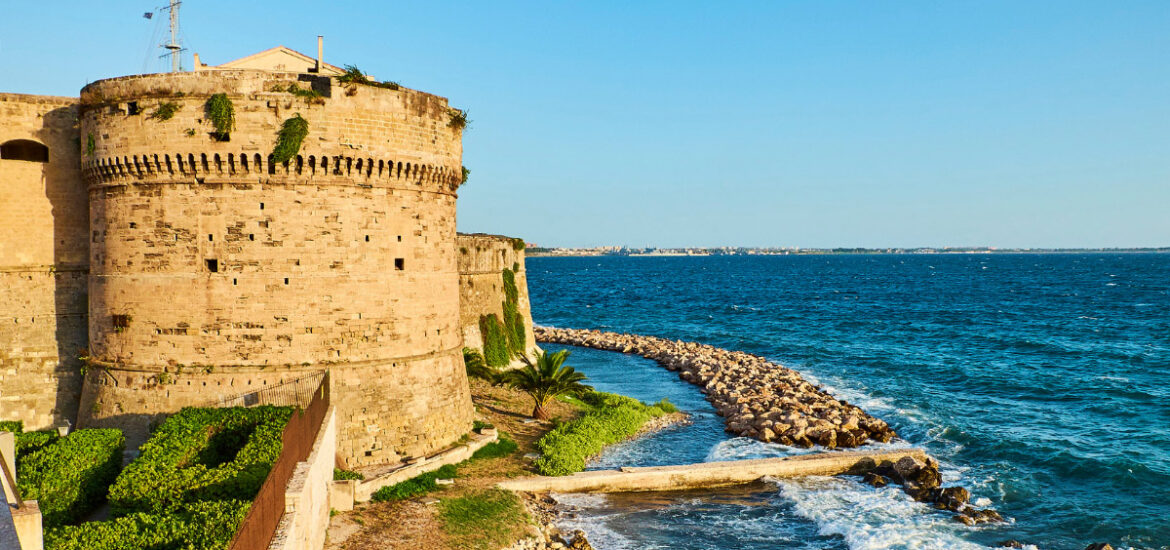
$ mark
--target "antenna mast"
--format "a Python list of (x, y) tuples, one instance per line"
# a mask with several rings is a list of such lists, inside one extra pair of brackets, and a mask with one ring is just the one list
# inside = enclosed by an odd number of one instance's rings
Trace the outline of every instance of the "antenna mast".
[(163, 57), (170, 55), (172, 63), (172, 72), (181, 72), (181, 57), (180, 53), (184, 50), (178, 42), (179, 22), (178, 16), (179, 12), (180, 0), (170, 0), (169, 6), (163, 9), (169, 10), (170, 42), (161, 46), (169, 51)]

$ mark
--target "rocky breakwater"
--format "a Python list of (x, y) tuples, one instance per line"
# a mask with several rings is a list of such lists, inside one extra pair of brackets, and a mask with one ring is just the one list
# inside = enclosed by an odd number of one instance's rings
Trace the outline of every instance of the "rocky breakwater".
[(954, 512), (953, 519), (967, 525), (1005, 521), (999, 513), (989, 508), (979, 509), (969, 504), (970, 494), (967, 489), (959, 486), (942, 487), (942, 479), (937, 462), (929, 457), (924, 461), (911, 457), (905, 457), (894, 463), (885, 462), (874, 466), (864, 476), (863, 481), (875, 487), (882, 487), (892, 482), (900, 484), (904, 492), (917, 501), (932, 504), (936, 509)]
[(871, 440), (887, 442), (896, 434), (883, 420), (872, 417), (856, 406), (835, 398), (802, 378), (799, 373), (759, 356), (692, 342), (684, 342), (652, 337), (587, 330), (535, 327), (535, 336), (539, 342), (557, 343), (634, 354), (654, 360), (666, 369), (678, 372), (681, 379), (700, 387), (725, 421), (727, 432), (764, 441), (803, 447), (818, 445), (831, 449), (857, 447)]

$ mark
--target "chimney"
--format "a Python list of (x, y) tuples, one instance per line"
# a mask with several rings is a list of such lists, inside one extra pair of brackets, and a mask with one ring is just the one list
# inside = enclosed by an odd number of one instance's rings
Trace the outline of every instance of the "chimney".
[(201, 70), (202, 65), (201, 64), (199, 55), (197, 52), (193, 54), (194, 58), (194, 70), (197, 71)]
[(323, 36), (318, 34), (318, 49), (316, 65), (316, 71), (319, 75), (321, 73), (323, 66)]

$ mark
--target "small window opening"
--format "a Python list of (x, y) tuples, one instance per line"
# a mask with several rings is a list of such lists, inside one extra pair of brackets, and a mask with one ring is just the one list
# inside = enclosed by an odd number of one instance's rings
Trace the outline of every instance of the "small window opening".
[(365, 241), (368, 242), (370, 241), (370, 239), (369, 235), (365, 235)]
[(121, 332), (129, 327), (131, 318), (130, 315), (124, 314), (114, 314), (111, 318), (111, 322), (113, 327), (117, 332)]
[(209, 241), (213, 241), (213, 234), (209, 234), (208, 237), (208, 239)]
[(137, 102), (127, 102), (127, 112), (129, 116), (138, 115), (142, 112)]
[(404, 270), (404, 266), (405, 262), (404, 258), (396, 258), (394, 261), (394, 265), (396, 270)]
[(137, 227), (136, 222), (130, 222), (129, 224), (129, 228), (133, 229)]
[(210, 132), (212, 139), (218, 142), (230, 142), (230, 133), (224, 132), (226, 133)]
[(402, 241), (402, 236), (400, 235), (397, 236), (397, 241), (400, 242)]
[(215, 273), (218, 272), (218, 259), (206, 259), (206, 266), (209, 272)]
[(289, 283), (289, 277), (288, 279), (287, 277), (283, 280), (285, 285), (288, 285)]
[(255, 239), (254, 234), (249, 234), (249, 239), (250, 241), (254, 241)]
[(233, 286), (236, 286), (237, 284), (237, 279), (235, 278), (233, 278), (232, 282)]
[(262, 211), (265, 207), (265, 204), (262, 202), (260, 204), (259, 202), (259, 207)]

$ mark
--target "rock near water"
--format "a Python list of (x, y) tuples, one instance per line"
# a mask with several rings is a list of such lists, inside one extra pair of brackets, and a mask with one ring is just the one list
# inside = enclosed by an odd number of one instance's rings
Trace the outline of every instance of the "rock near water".
[(587, 330), (534, 327), (537, 341), (635, 354), (653, 360), (666, 369), (677, 372), (681, 379), (701, 387), (719, 414), (724, 417), (727, 432), (764, 441), (803, 447), (822, 446), (829, 449), (858, 447), (869, 441), (887, 442), (896, 435), (886, 422), (871, 416), (856, 406), (837, 399), (805, 380), (796, 372), (759, 356), (691, 342), (676, 341), (653, 337)]

